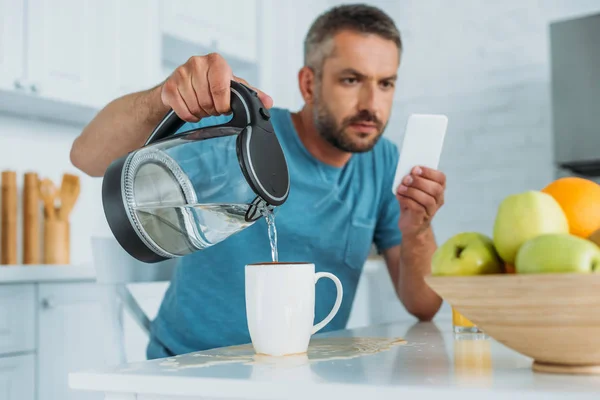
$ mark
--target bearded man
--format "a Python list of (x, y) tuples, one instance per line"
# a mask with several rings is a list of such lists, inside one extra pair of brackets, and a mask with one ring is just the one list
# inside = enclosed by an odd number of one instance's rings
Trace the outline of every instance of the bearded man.
[[(270, 115), (270, 119), (287, 160), (291, 185), (288, 200), (277, 210), (276, 223), (280, 261), (315, 263), (316, 271), (327, 271), (340, 278), (344, 291), (341, 309), (323, 331), (343, 329), (348, 320), (363, 266), (374, 244), (384, 259), (399, 298), (406, 310), (420, 320), (430, 320), (440, 308), (441, 300), (425, 283), (424, 276), (430, 272), (431, 258), (436, 246), (430, 222), (443, 203), (445, 180), (443, 172), (417, 166), (392, 193), (395, 170), (399, 156), (397, 146), (382, 136), (390, 117), (402, 52), (401, 36), (392, 19), (378, 8), (364, 5), (346, 5), (333, 8), (318, 17), (308, 31), (304, 45), (304, 65), (298, 73), (298, 84), (305, 104), (296, 112), (274, 107), (272, 98), (254, 87)], [(245, 311), (244, 284), (244, 265), (271, 260), (266, 222), (262, 220), (214, 246), (181, 258), (152, 327), (147, 357), (151, 359), (250, 342)], [(234, 75), (224, 58), (217, 54), (191, 57), (164, 82), (152, 89), (124, 96), (109, 103), (89, 124), (73, 144), (71, 158), (74, 165), (89, 175), (101, 176), (112, 161), (143, 145), (152, 130), (171, 108), (186, 122), (181, 131), (224, 123), (230, 116), (230, 80), (246, 82)], [(328, 315), (336, 299), (336, 289), (330, 281), (316, 286), (315, 320), (320, 321)], [(220, 175), (218, 160), (205, 156), (198, 176)]]

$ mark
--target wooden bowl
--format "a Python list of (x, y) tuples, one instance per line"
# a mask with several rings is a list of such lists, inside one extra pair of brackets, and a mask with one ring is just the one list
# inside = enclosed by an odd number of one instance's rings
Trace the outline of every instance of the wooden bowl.
[(469, 319), (488, 335), (508, 347), (533, 359), (533, 370), (543, 372), (582, 374), (600, 374), (600, 273), (594, 274), (536, 274), (527, 275), (509, 274), (447, 277), (429, 276), (425, 278), (428, 285), (453, 307)]

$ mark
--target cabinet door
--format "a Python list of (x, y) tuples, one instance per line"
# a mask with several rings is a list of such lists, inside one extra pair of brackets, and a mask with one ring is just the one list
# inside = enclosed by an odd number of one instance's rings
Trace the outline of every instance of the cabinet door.
[(0, 358), (0, 399), (7, 400), (35, 400), (35, 373), (34, 354)]
[(33, 284), (21, 284), (17, 285), (0, 285), (0, 355), (3, 354), (32, 351), (35, 350), (35, 292)]
[(96, 49), (97, 64), (101, 66), (102, 71), (98, 72), (100, 78), (104, 83), (101, 88), (97, 88), (97, 106), (102, 107), (117, 97), (137, 91), (148, 89), (160, 83), (161, 73), (161, 58), (160, 49), (161, 43), (159, 19), (159, 0), (132, 0), (128, 1), (114, 0), (105, 0), (100, 2), (96, 11), (96, 17), (100, 22), (103, 32)]
[(218, 37), (218, 32), (220, 21), (228, 17), (219, 14), (219, 1), (174, 0), (161, 0), (162, 25), (163, 33), (173, 36), (179, 39), (198, 45), (199, 51), (203, 50), (206, 52), (214, 50), (214, 44)]
[(95, 12), (102, 2), (91, 0), (28, 0), (27, 14), (28, 18), (27, 25), (28, 42), (27, 47), (27, 59), (28, 83), (32, 92), (48, 98), (87, 105), (96, 105), (94, 96), (105, 83), (100, 78), (102, 74), (102, 64), (97, 61), (102, 56), (96, 53), (96, 48), (103, 31)]
[(55, 399), (70, 400), (80, 400), (103, 399), (102, 393), (73, 391), (68, 386), (68, 373), (104, 367), (103, 345), (104, 327), (102, 316), (103, 308), (103, 293), (100, 287), (93, 283), (72, 283), (70, 284), (43, 284), (39, 286), (40, 311), (39, 316), (38, 372), (39, 400), (51, 400)]
[(223, 0), (219, 2), (219, 11), (216, 15), (223, 16), (218, 19), (220, 25), (217, 27), (218, 35), (216, 41), (217, 51), (222, 52), (226, 58), (231, 59), (233, 63), (239, 62), (246, 63), (254, 63), (257, 59), (257, 5), (256, 0), (246, 0), (242, 1), (232, 0)]
[(0, 89), (17, 89), (24, 72), (23, 54), (24, 44), (23, 36), (24, 22), (24, 4), (25, 0), (0, 0)]
[(114, 47), (115, 51), (114, 55), (117, 77), (116, 76), (115, 94), (119, 96), (136, 91), (148, 89), (158, 84), (161, 77), (161, 56), (160, 52), (161, 36), (159, 20), (159, 5), (158, 0), (130, 0), (125, 2), (121, 0), (114, 0), (115, 11)]

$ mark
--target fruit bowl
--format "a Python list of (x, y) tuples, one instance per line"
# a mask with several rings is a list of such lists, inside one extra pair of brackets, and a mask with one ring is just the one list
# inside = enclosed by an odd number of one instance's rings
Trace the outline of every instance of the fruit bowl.
[(468, 276), (426, 276), (426, 283), (453, 307), (468, 318), (488, 335), (509, 348), (533, 359), (533, 370), (540, 372), (580, 374), (600, 374), (600, 273), (550, 273), (546, 274), (499, 274)]

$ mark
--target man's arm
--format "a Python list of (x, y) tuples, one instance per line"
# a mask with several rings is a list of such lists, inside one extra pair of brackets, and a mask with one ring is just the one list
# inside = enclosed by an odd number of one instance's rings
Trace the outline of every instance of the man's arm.
[(435, 238), (432, 229), (429, 228), (419, 236), (411, 237), (403, 237), (402, 245), (395, 246), (384, 251), (383, 255), (393, 284), (398, 297), (403, 304), (407, 311), (422, 321), (430, 321), (438, 311), (442, 303), (442, 299), (426, 284), (424, 277), (431, 272), (431, 258), (436, 248)]
[(142, 146), (151, 132), (168, 110), (161, 100), (161, 85), (146, 91), (129, 94), (112, 101), (100, 111), (75, 140), (71, 149), (70, 158), (74, 166), (91, 176), (102, 176), (110, 163), (114, 160)]
[[(385, 249), (383, 253), (396, 293), (408, 312), (421, 320), (431, 320), (440, 308), (442, 300), (425, 282), (424, 277), (430, 273), (432, 256), (437, 247), (431, 224), (432, 219), (443, 204), (446, 181), (445, 175), (439, 171), (424, 167), (415, 167), (397, 188), (395, 195), (387, 195), (381, 218), (381, 226), (375, 238), (380, 248)], [(401, 245), (391, 246), (397, 239), (397, 232), (401, 232)], [(395, 241), (386, 241), (385, 237), (393, 237)]]
[[(230, 92), (231, 80), (235, 80), (251, 87), (247, 82), (234, 76), (229, 65), (220, 55), (213, 53), (205, 56), (193, 56), (184, 64), (178, 67), (165, 82), (149, 90), (123, 96), (111, 102), (99, 112), (74, 141), (70, 155), (72, 164), (90, 176), (102, 176), (112, 161), (142, 146), (152, 131), (171, 108), (183, 120), (189, 122), (198, 122), (201, 118), (225, 114), (230, 111)], [(271, 98), (254, 87), (265, 107), (270, 108), (273, 102)]]

